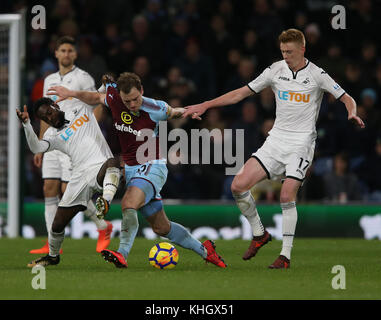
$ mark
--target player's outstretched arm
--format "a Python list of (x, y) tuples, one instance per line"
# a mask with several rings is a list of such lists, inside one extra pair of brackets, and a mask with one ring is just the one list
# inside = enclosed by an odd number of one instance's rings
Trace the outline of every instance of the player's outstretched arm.
[(70, 97), (76, 98), (80, 100), (89, 105), (95, 106), (96, 105), (101, 104), (105, 104), (104, 100), (106, 95), (103, 93), (96, 92), (90, 91), (81, 91), (69, 90), (68, 88), (61, 86), (54, 86), (49, 89), (47, 94), (50, 95), (55, 95), (59, 96), (59, 99), (55, 102), (59, 102), (64, 100)]
[(28, 144), (30, 149), (34, 154), (46, 152), (49, 148), (50, 144), (46, 141), (40, 140), (39, 139), (35, 133), (31, 124), (30, 121), (29, 115), (27, 111), (27, 107), (28, 106), (24, 105), (23, 111), (16, 109), (16, 113), (18, 117), (24, 128), (25, 133), (27, 141)]
[[(168, 119), (178, 119), (183, 117), (183, 115), (186, 111), (186, 109), (181, 107), (175, 107), (177, 108), (171, 107), (170, 108), (170, 112), (168, 116)], [(197, 116), (193, 118), (195, 119), (200, 120), (203, 120), (198, 116)]]
[(348, 120), (353, 122), (361, 128), (365, 128), (365, 125), (363, 121), (360, 117), (357, 116), (357, 108), (355, 100), (349, 95), (345, 93), (340, 99), (345, 105), (348, 112)]
[(244, 86), (240, 88), (229, 92), (214, 99), (198, 104), (185, 107), (186, 111), (184, 112), (182, 117), (191, 116), (194, 120), (201, 116), (204, 112), (210, 108), (215, 107), (220, 107), (228, 105), (232, 105), (237, 103), (249, 96), (255, 93), (247, 87), (249, 86)]

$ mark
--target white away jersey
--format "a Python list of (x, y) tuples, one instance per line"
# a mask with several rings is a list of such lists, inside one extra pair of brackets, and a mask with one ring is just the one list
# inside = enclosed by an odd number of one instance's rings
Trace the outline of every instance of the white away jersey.
[(337, 99), (341, 97), (345, 92), (325, 71), (306, 59), (306, 66), (296, 72), (292, 71), (284, 60), (276, 62), (262, 72), (258, 77), (248, 84), (249, 88), (257, 93), (270, 85), (276, 97), (276, 117), (274, 125), (270, 133), (280, 135), (286, 133), (294, 134), (296, 139), (298, 135), (303, 141), (310, 141), (316, 139), (316, 123), (318, 116), (324, 91), (331, 93)]
[[(44, 79), (43, 97), (50, 97), (53, 101), (57, 101), (58, 97), (54, 95), (47, 95), (48, 89), (54, 86), (63, 86), (71, 90), (90, 91), (96, 91), (94, 79), (85, 71), (73, 65), (73, 69), (61, 77), (59, 71), (55, 73), (51, 74)], [(78, 101), (78, 99), (73, 98), (69, 98), (59, 103), (58, 104), (61, 110), (65, 112), (69, 110), (72, 106), (73, 101)]]
[(81, 171), (90, 167), (93, 165), (102, 163), (113, 156), (111, 151), (103, 135), (96, 119), (93, 113), (92, 107), (79, 101), (72, 103), (71, 111), (65, 111), (65, 119), (69, 121), (63, 128), (57, 129), (50, 127), (44, 134), (43, 140), (48, 141), (50, 145), (47, 151), (57, 150), (61, 151), (70, 156), (73, 167), (73, 171)]

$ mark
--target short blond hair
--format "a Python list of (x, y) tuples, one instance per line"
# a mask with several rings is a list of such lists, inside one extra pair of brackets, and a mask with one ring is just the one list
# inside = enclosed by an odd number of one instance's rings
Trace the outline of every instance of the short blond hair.
[(280, 43), (284, 43), (293, 42), (301, 44), (303, 46), (305, 46), (306, 43), (305, 38), (303, 32), (302, 32), (299, 30), (291, 28), (291, 29), (286, 30), (281, 33), (278, 38)]

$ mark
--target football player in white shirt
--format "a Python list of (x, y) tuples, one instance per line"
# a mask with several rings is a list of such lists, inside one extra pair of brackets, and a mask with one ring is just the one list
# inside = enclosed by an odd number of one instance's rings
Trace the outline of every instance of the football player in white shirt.
[[(46, 154), (39, 153), (34, 156), (34, 163), (37, 167), (42, 168), (42, 172), (45, 209), (44, 213), (47, 231), (49, 232), (58, 206), (60, 195), (64, 193), (71, 176), (71, 160), (69, 156), (57, 150), (45, 153)], [(74, 65), (77, 55), (74, 38), (64, 36), (57, 40), (55, 55), (58, 61), (59, 71), (46, 77), (44, 81), (43, 96), (48, 97), (47, 92), (52, 86), (63, 85), (69, 88), (77, 90), (83, 90), (96, 91), (94, 79), (86, 72)], [(108, 247), (112, 230), (112, 223), (96, 217), (96, 209), (91, 202), (84, 214), (96, 224), (99, 234), (96, 251), (100, 252)], [(60, 109), (65, 112), (73, 108), (74, 99), (59, 102)], [(43, 254), (49, 252), (49, 247), (47, 242), (42, 248), (31, 250), (30, 253), (35, 254)], [(46, 122), (41, 121), (39, 138), (42, 138), (49, 126)], [(101, 115), (102, 107), (98, 107), (94, 111), (98, 119)], [(49, 96), (54, 100), (58, 98)]]
[(41, 98), (36, 102), (34, 110), (36, 116), (51, 126), (46, 132), (42, 140), (37, 137), (30, 122), (26, 105), (23, 111), (16, 110), (18, 116), (23, 125), (28, 145), (33, 153), (43, 153), (58, 150), (68, 155), (71, 159), (73, 168), (69, 183), (60, 202), (49, 232), (49, 254), (29, 263), (28, 268), (37, 265), (57, 265), (61, 259), (59, 254), (64, 237), (65, 228), (71, 220), (78, 212), (86, 210), (94, 193), (103, 190), (103, 198), (107, 200), (108, 205), (112, 200), (118, 188), (120, 177), (120, 160), (114, 157), (100, 129), (91, 107), (79, 101), (75, 102), (72, 110), (64, 112), (60, 110), (58, 105), (48, 98)]
[(248, 220), (252, 228), (253, 236), (250, 246), (243, 256), (244, 261), (254, 257), (259, 249), (271, 240), (271, 235), (264, 229), (257, 211), (255, 201), (251, 194), (250, 189), (259, 182), (267, 178), (272, 179), (285, 175), (285, 179), (281, 189), (280, 197), (283, 219), (282, 227), (283, 237), (281, 255), (268, 267), (274, 269), (290, 268), (291, 251), (297, 220), (296, 200), (298, 191), (305, 177), (306, 171), (311, 164), (313, 159), (316, 136), (316, 123), (322, 99), (324, 92), (328, 92), (344, 103), (348, 113), (348, 120), (353, 122), (361, 128), (365, 127), (364, 122), (356, 115), (356, 101), (348, 94), (323, 70), (305, 58), (305, 38), (301, 31), (294, 29), (289, 29), (281, 33), (279, 40), (283, 60), (274, 63), (255, 79), (247, 85), (209, 101), (187, 107), (183, 117), (190, 116), (195, 119), (202, 115), (209, 108), (235, 104), (247, 97), (259, 92), (266, 87), (271, 87), (275, 95), (276, 103), (276, 117), (274, 125), (262, 147), (257, 150), (238, 173), (232, 182), (231, 189), (234, 198), (241, 212)]

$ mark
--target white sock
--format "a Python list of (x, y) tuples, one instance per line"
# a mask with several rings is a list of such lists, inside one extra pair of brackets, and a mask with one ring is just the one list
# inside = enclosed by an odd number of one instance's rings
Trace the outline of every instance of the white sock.
[(242, 214), (246, 217), (250, 224), (253, 232), (253, 236), (260, 236), (264, 234), (264, 228), (262, 224), (256, 208), (255, 200), (252, 196), (250, 191), (239, 194), (232, 194), (235, 199), (236, 203)]
[(60, 233), (58, 233), (52, 232), (50, 229), (49, 236), (49, 255), (54, 257), (58, 255), (61, 248), (62, 243), (64, 239), (65, 230)]
[(110, 203), (114, 197), (117, 191), (119, 183), (120, 175), (120, 169), (115, 167), (111, 167), (106, 169), (106, 172), (103, 183), (103, 198), (107, 200)]
[(91, 220), (95, 223), (98, 230), (103, 230), (107, 228), (107, 224), (104, 219), (99, 219), (96, 215), (96, 208), (92, 200), (89, 200), (87, 205), (87, 209), (84, 212), (85, 215)]
[(44, 211), (46, 226), (48, 234), (49, 234), (50, 231), (55, 217), (58, 206), (59, 201), (59, 197), (57, 196), (53, 197), (46, 197), (45, 200), (45, 211)]
[(282, 223), (283, 240), (282, 245), (282, 249), (280, 254), (284, 256), (290, 260), (291, 258), (291, 251), (293, 246), (293, 242), (297, 221), (297, 212), (295, 200), (294, 202), (282, 203), (281, 204), (283, 218)]

